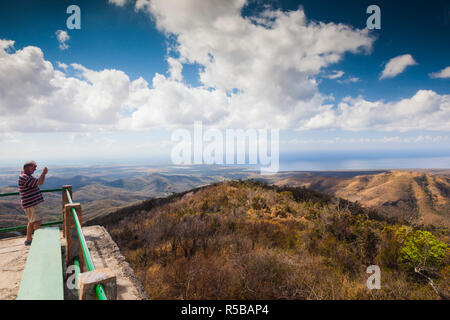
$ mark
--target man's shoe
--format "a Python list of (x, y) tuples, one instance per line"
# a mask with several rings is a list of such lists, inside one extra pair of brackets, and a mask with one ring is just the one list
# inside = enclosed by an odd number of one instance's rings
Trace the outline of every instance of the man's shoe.
[(32, 240), (27, 240), (24, 242), (25, 246), (27, 246), (31, 245)]

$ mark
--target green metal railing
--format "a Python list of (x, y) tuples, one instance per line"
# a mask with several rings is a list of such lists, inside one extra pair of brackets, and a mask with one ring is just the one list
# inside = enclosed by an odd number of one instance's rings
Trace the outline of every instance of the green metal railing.
[[(84, 258), (88, 271), (96, 270), (88, 247), (83, 233), (81, 227), (75, 207), (71, 209), (78, 236), (83, 254)], [(100, 283), (95, 287), (98, 300), (107, 300), (107, 298), (103, 287)], [(75, 266), (76, 278), (78, 278), (77, 269), (77, 265), (79, 273), (79, 262), (77, 258), (74, 261)], [(68, 189), (65, 189), (68, 201), (71, 205), (73, 203)]]
[[(51, 189), (41, 190), (41, 193), (56, 192), (62, 191), (62, 188), (57, 188), (55, 189)], [(0, 194), (0, 197), (2, 197), (18, 195), (21, 194), (18, 192), (13, 192), (9, 193), (4, 193)]]
[[(22, 226), (12, 227), (4, 228), (0, 229), (0, 232), (6, 232), (19, 230), (26, 229), (27, 227), (27, 225)], [(61, 224), (64, 222), (61, 220), (57, 220), (59, 221), (55, 221), (46, 223), (41, 223), (41, 226), (49, 226), (54, 225)]]
[[(0, 228), (0, 233), (13, 231), (22, 230), (27, 228), (27, 225), (23, 225), (23, 226)], [(64, 222), (61, 220), (57, 220), (59, 221), (55, 221), (46, 223), (42, 223), (41, 226), (47, 226), (59, 224), (61, 224)], [(62, 188), (57, 188), (55, 189), (49, 189), (41, 190), (41, 193), (58, 192), (62, 191)], [(0, 194), (0, 198), (3, 197), (19, 195), (19, 192), (11, 192), (9, 193), (4, 193)]]

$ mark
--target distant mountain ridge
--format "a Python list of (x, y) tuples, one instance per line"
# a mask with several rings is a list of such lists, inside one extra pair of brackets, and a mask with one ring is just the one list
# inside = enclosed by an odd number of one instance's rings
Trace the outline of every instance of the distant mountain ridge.
[(401, 217), (407, 219), (416, 218), (419, 223), (450, 226), (450, 176), (445, 174), (435, 174), (417, 171), (393, 170), (379, 173), (360, 175), (348, 177), (326, 176), (314, 174), (301, 174), (284, 177), (275, 182), (276, 185), (306, 186), (312, 189), (352, 201), (357, 201), (364, 206), (374, 208), (381, 213), (390, 216)]

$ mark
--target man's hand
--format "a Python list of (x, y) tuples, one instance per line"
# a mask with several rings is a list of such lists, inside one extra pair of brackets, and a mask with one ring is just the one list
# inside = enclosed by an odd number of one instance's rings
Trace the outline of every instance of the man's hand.
[(44, 183), (45, 179), (45, 175), (47, 174), (48, 170), (48, 169), (49, 168), (45, 167), (42, 172), (40, 176), (38, 181), (38, 185), (42, 185)]

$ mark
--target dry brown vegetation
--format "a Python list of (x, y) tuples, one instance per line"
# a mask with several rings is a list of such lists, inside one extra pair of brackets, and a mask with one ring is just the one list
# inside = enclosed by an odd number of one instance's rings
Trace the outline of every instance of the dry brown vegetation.
[[(403, 243), (395, 234), (402, 225), (389, 222), (380, 217), (373, 211), (367, 211), (358, 205), (341, 199), (337, 199), (303, 188), (276, 187), (253, 181), (232, 181), (201, 188), (163, 200), (155, 200), (119, 212), (102, 221), (143, 283), (151, 299), (438, 299), (439, 297), (427, 283), (399, 261), (399, 253)], [(442, 290), (448, 290), (450, 278), (450, 256), (448, 250), (445, 257), (429, 275)], [(366, 267), (376, 263), (381, 269), (381, 290), (369, 290), (366, 286), (367, 275)], [(447, 229), (430, 229), (434, 236), (444, 243), (449, 243), (449, 233)]]

